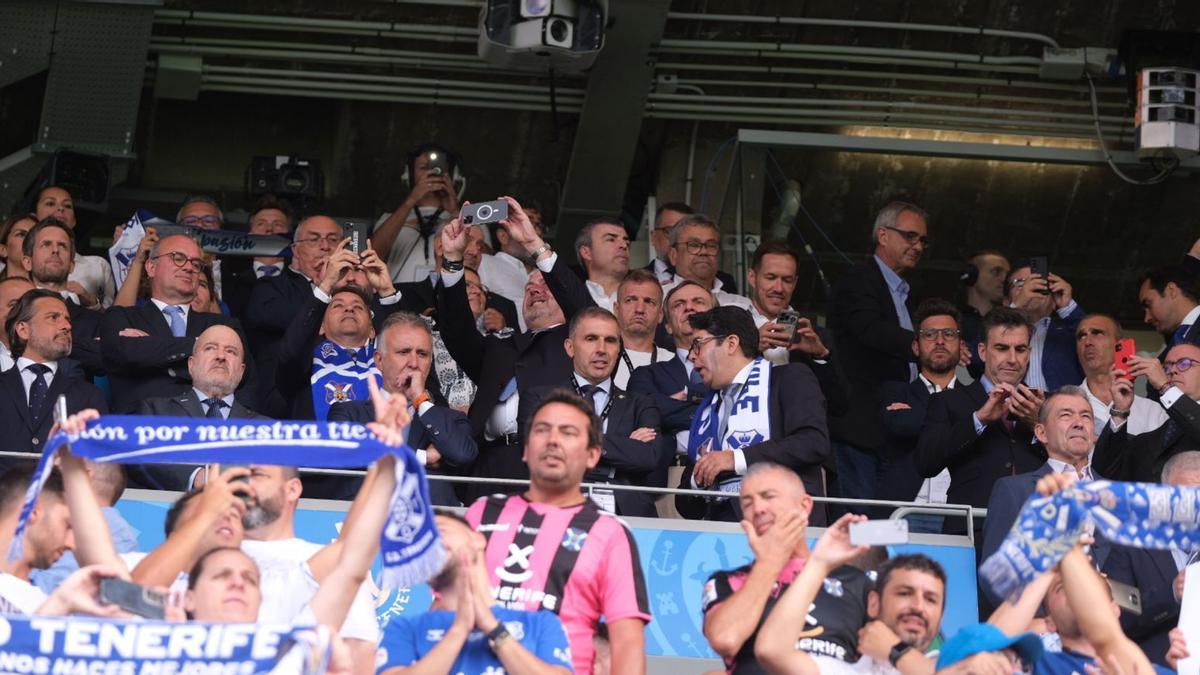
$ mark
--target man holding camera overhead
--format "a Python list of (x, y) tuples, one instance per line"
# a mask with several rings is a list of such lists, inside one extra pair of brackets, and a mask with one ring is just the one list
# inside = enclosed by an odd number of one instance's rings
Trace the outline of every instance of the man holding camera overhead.
[(459, 163), (453, 153), (437, 143), (425, 143), (413, 149), (406, 157), (405, 176), (411, 191), (396, 210), (381, 217), (371, 236), (372, 249), (382, 252), (391, 278), (396, 282), (411, 282), (423, 280), (434, 268), (433, 237), (438, 224), (455, 216), (459, 208), (458, 198), (454, 182)]

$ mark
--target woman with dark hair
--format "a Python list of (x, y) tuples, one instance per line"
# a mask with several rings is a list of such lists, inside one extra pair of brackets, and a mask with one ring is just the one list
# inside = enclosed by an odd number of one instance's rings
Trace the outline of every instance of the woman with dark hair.
[(0, 229), (0, 254), (3, 258), (2, 264), (3, 273), (0, 278), (14, 277), (29, 278), (28, 272), (22, 266), (22, 246), (25, 236), (36, 223), (35, 215), (23, 213), (11, 216), (5, 220)]

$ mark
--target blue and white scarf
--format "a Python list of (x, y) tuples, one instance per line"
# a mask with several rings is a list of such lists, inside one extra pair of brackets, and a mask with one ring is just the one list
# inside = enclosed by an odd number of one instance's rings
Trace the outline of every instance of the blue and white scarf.
[(359, 349), (346, 349), (329, 340), (324, 340), (314, 349), (310, 382), (316, 420), (327, 420), (329, 409), (334, 403), (369, 399), (367, 379), (372, 376), (378, 376), (377, 382), (381, 381), (382, 376), (374, 361), (375, 346), (372, 340)]
[(381, 443), (365, 425), (343, 422), (286, 421), (128, 416), (110, 415), (93, 422), (81, 434), (69, 436), (61, 431), (49, 440), (24, 501), (8, 555), (9, 561), (20, 557), (23, 536), (41, 488), (53, 467), (53, 458), (60, 447), (69, 444), (72, 454), (100, 463), (241, 463), (296, 466), (301, 456), (306, 467), (345, 468), (365, 466), (386, 454), (396, 455), (396, 487), (392, 497), (389, 516), (381, 536), (384, 587), (406, 587), (423, 582), (440, 571), (446, 557), (434, 521), (425, 473), (414, 452), (406, 446), (392, 447)]
[(979, 576), (1001, 598), (1013, 598), (1040, 574), (1053, 568), (1074, 546), (1089, 525), (1093, 526), (1097, 536), (1117, 544), (1147, 549), (1175, 549), (1193, 551), (1200, 547), (1200, 488), (1144, 483), (1127, 483), (1099, 480), (1081, 482), (1051, 497), (1042, 497), (1035, 493), (1026, 501), (1015, 523), (999, 549), (980, 566)]
[[(712, 391), (699, 406), (698, 414), (694, 417), (689, 437), (688, 448), (689, 456), (693, 462), (697, 461), (700, 448), (707, 444), (711, 451), (742, 449), (769, 440), (771, 433), (769, 396), (772, 364), (762, 357), (757, 357), (751, 364), (751, 369), (735, 400), (732, 405), (723, 438), (716, 438), (720, 433), (720, 413), (722, 402), (721, 391)], [(740, 489), (741, 478), (727, 479), (716, 487), (721, 491), (737, 493)]]

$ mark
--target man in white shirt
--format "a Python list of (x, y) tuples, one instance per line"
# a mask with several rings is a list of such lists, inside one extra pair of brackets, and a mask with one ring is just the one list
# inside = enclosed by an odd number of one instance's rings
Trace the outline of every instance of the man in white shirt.
[(458, 163), (455, 154), (436, 143), (428, 143), (417, 147), (406, 157), (408, 180), (411, 190), (404, 200), (393, 212), (385, 214), (378, 221), (371, 236), (372, 246), (385, 260), (393, 282), (420, 281), (420, 268), (429, 269), (434, 259), (433, 248), (433, 235), (439, 223), (456, 215), (460, 209), (454, 181)]
[(1165, 358), (1167, 350), (1180, 343), (1200, 343), (1200, 331), (1193, 328), (1200, 318), (1200, 291), (1192, 274), (1183, 265), (1171, 265), (1153, 270), (1144, 275), (1139, 282), (1139, 301), (1144, 311), (1144, 321), (1165, 337), (1166, 345), (1159, 357), (1160, 362)]
[(629, 270), (629, 238), (623, 224), (618, 219), (605, 217), (587, 223), (580, 229), (575, 242), (576, 253), (587, 274), (586, 287), (597, 306), (612, 312), (616, 304), (618, 287)]
[[(1085, 378), (1081, 386), (1092, 405), (1094, 425), (1094, 435), (1097, 439), (1110, 419), (1109, 410), (1113, 400), (1111, 390), (1113, 382), (1113, 356), (1116, 343), (1122, 336), (1119, 324), (1110, 316), (1102, 314), (1090, 314), (1083, 319), (1076, 330), (1076, 348), (1078, 360), (1084, 370)], [(1167, 414), (1158, 403), (1141, 396), (1135, 396), (1128, 420), (1130, 434), (1140, 434), (1156, 429), (1166, 422)]]
[(1030, 341), (1030, 358), (1024, 383), (1030, 388), (1048, 392), (1079, 381), (1083, 377), (1073, 348), (1076, 329), (1085, 312), (1073, 299), (1072, 286), (1065, 280), (1052, 272), (1044, 277), (1033, 273), (1032, 262), (1017, 265), (1011, 272), (1007, 282), (1007, 306), (1024, 311), (1034, 326)]
[[(18, 277), (6, 277), (0, 280), (0, 326), (4, 325), (11, 310), (26, 292), (34, 289), (34, 285), (29, 280)], [(6, 331), (0, 330), (0, 372), (7, 370), (13, 366), (14, 362)]]
[(664, 288), (664, 292), (668, 292), (683, 279), (694, 281), (711, 292), (720, 306), (737, 306), (749, 310), (751, 303), (747, 298), (724, 290), (724, 284), (718, 277), (718, 260), (720, 248), (720, 230), (713, 221), (701, 214), (692, 214), (681, 219), (670, 232), (670, 244), (669, 259), (675, 270), (675, 276)]

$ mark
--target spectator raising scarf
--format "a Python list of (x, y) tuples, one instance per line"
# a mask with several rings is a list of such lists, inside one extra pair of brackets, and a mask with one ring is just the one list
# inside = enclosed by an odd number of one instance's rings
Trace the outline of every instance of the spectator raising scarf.
[(1050, 497), (1042, 497), (1035, 493), (1025, 503), (1015, 523), (999, 549), (980, 566), (979, 575), (983, 582), (989, 584), (998, 597), (1007, 598), (1014, 597), (1040, 574), (1053, 568), (1076, 544), (1089, 523), (1093, 524), (1096, 536), (1117, 544), (1147, 549), (1176, 549), (1191, 551), (1200, 546), (1200, 489), (1147, 483), (1125, 483), (1106, 481), (1088, 481), (1079, 483)]
[(244, 463), (294, 466), (301, 455), (306, 466), (333, 468), (362, 467), (387, 453), (396, 454), (396, 486), (381, 540), (384, 586), (393, 588), (421, 583), (441, 570), (445, 555), (434, 521), (424, 470), (413, 451), (406, 446), (393, 447), (382, 444), (364, 425), (342, 422), (223, 420), (200, 418), (113, 416), (102, 417), (77, 436), (58, 433), (49, 440), (24, 501), (8, 555), (10, 560), (19, 557), (24, 532), (41, 488), (53, 467), (53, 459), (58, 449), (69, 443), (72, 454), (100, 463)]

